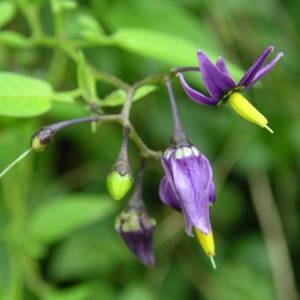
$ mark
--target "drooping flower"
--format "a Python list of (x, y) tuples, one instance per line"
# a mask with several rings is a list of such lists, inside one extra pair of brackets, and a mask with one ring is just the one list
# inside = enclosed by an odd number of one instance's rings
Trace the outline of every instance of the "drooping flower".
[(240, 93), (250, 88), (255, 83), (268, 73), (271, 69), (283, 55), (283, 52), (278, 53), (272, 61), (263, 66), (265, 61), (274, 48), (269, 45), (246, 72), (239, 82), (235, 83), (230, 74), (222, 57), (219, 57), (215, 65), (209, 59), (203, 51), (197, 51), (197, 53), (200, 70), (204, 84), (210, 96), (207, 96), (192, 88), (186, 82), (182, 73), (178, 73), (182, 86), (184, 90), (190, 99), (198, 103), (206, 105), (215, 106), (223, 102), (228, 102), (231, 106), (239, 115), (247, 120), (267, 129), (272, 133), (273, 131), (268, 126), (268, 120), (247, 101)]
[(161, 199), (164, 203), (178, 211), (182, 211), (185, 217), (186, 231), (188, 235), (192, 235), (192, 228), (195, 227), (203, 233), (208, 235), (211, 231), (211, 226), (209, 216), (209, 205), (213, 203), (215, 199), (215, 188), (212, 179), (212, 170), (209, 162), (205, 156), (194, 146), (187, 142), (185, 145), (175, 145), (167, 149), (161, 159), (162, 164), (166, 175), (162, 178), (160, 185), (159, 194)]

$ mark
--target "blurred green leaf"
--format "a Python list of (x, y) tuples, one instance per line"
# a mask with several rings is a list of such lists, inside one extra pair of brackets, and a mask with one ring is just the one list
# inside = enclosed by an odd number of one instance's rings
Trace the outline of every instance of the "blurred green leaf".
[(83, 300), (90, 299), (90, 297), (92, 292), (92, 288), (90, 285), (86, 284), (82, 284), (74, 287), (58, 290), (50, 290), (43, 299), (44, 300)]
[(9, 254), (8, 250), (4, 242), (0, 241), (0, 266), (1, 264), (0, 273), (0, 298), (2, 299), (6, 299), (7, 294), (9, 290), (11, 283), (11, 266)]
[(120, 295), (117, 299), (120, 300), (142, 300), (140, 299), (147, 300), (154, 300), (159, 298), (155, 297), (154, 293), (151, 289), (141, 282), (140, 283), (140, 284), (131, 285), (126, 287), (124, 291)]
[[(142, 5), (139, 0), (129, 0), (125, 1), (110, 1), (106, 3), (105, 15), (99, 7), (98, 13), (103, 20), (114, 30), (125, 27), (149, 29), (178, 36), (187, 39), (196, 43), (199, 47), (205, 44), (205, 48), (216, 51), (220, 50), (218, 37), (214, 33), (213, 29), (206, 25), (205, 21), (196, 14), (194, 14), (180, 3), (180, 1), (166, 0), (160, 0), (144, 1)], [(161, 20), (158, 22), (155, 20)]]
[(0, 27), (2, 27), (8, 23), (14, 16), (16, 12), (16, 9), (14, 3), (10, 1), (2, 0), (2, 2), (0, 4)]
[(54, 14), (62, 12), (64, 10), (71, 10), (76, 8), (78, 3), (72, 0), (52, 0), (50, 1), (51, 3), (52, 11)]
[(70, 194), (42, 204), (33, 212), (28, 225), (29, 235), (35, 240), (40, 242), (49, 243), (57, 241), (67, 236), (73, 232), (111, 214), (115, 208), (115, 203), (105, 195), (85, 194)]
[(0, 72), (0, 115), (12, 116), (19, 117), (28, 117), (42, 114), (49, 110), (51, 106), (52, 89), (50, 85), (46, 82), (42, 80), (25, 76), (7, 72)]
[(84, 99), (88, 102), (92, 102), (96, 100), (96, 83), (91, 71), (89, 67), (86, 63), (85, 59), (82, 52), (80, 52), (78, 61), (77, 70), (77, 77), (78, 85), (81, 91), (81, 93)]
[[(196, 59), (196, 55), (197, 45), (190, 41), (177, 36), (152, 30), (135, 28), (123, 28), (116, 31), (111, 40), (118, 46), (125, 49), (139, 54), (145, 56), (161, 60), (172, 65), (177, 65), (192, 66), (197, 64)], [(174, 51), (174, 49), (180, 49), (180, 51)]]
[[(123, 28), (116, 31), (111, 37), (110, 42), (126, 50), (148, 57), (160, 60), (174, 67), (191, 66), (198, 66), (196, 55), (196, 51), (200, 48), (198, 44), (182, 37), (153, 30), (136, 28)], [(237, 77), (241, 77), (242, 73), (240, 69), (228, 62), (228, 67), (234, 78)], [(201, 45), (201, 50), (205, 52), (211, 58), (216, 58), (218, 55), (208, 48), (205, 45)]]
[(207, 299), (212, 300), (218, 299), (227, 300), (238, 300), (242, 299), (247, 300), (269, 300), (276, 299), (275, 293), (272, 284), (272, 278), (263, 274), (257, 272), (253, 270), (248, 266), (243, 263), (240, 264), (236, 262), (232, 264), (223, 265), (221, 269), (219, 269), (210, 283), (205, 287), (207, 296), (208, 295)]
[(0, 34), (0, 43), (7, 46), (16, 47), (21, 47), (19, 48), (27, 47), (30, 43), (30, 41), (25, 37), (21, 34), (17, 32), (6, 30), (8, 31), (1, 31)]
[(92, 16), (81, 9), (77, 9), (77, 10), (65, 12), (63, 15), (63, 30), (69, 38), (77, 38), (86, 40), (90, 41), (101, 42), (105, 35), (104, 31), (99, 22)]
[(82, 230), (60, 243), (53, 253), (53, 256), (49, 268), (49, 273), (51, 277), (61, 281), (85, 279), (95, 276), (95, 274), (104, 276), (114, 271), (117, 265), (129, 262), (135, 261), (132, 255), (125, 249), (121, 239), (117, 235), (113, 229), (113, 226), (104, 226), (101, 222), (101, 225)]
[[(125, 101), (127, 96), (126, 92), (120, 89), (114, 91), (105, 97), (101, 102), (101, 106), (104, 107), (112, 107), (122, 105)], [(153, 85), (147, 85), (140, 87), (136, 92), (133, 98), (133, 101), (137, 101), (140, 100), (157, 89), (157, 86)]]

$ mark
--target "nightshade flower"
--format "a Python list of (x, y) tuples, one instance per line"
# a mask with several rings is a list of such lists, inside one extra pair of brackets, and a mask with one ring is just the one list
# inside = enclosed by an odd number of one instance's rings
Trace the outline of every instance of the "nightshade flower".
[(214, 203), (215, 199), (215, 187), (212, 178), (212, 169), (210, 164), (206, 157), (194, 146), (189, 142), (186, 134), (182, 127), (179, 116), (170, 80), (166, 80), (166, 86), (172, 110), (174, 128), (171, 140), (171, 145), (164, 153), (160, 159), (166, 175), (162, 178), (159, 189), (159, 195), (162, 202), (174, 209), (183, 213), (185, 220), (185, 228), (188, 235), (193, 236), (192, 231), (194, 227), (198, 240), (204, 251), (209, 257), (215, 269), (215, 264), (213, 256), (215, 255), (214, 241), (209, 216), (209, 205)]
[(162, 156), (161, 161), (166, 174), (161, 181), (159, 191), (159, 195), (162, 201), (170, 207), (183, 212), (185, 218), (186, 230), (187, 234), (192, 236), (192, 228), (195, 227), (204, 234), (208, 234), (212, 231), (209, 216), (209, 205), (215, 201), (215, 187), (212, 178), (212, 170), (209, 162), (205, 156), (194, 146), (187, 142), (186, 144), (173, 146), (169, 147)]
[(239, 82), (235, 83), (227, 69), (224, 59), (220, 56), (215, 65), (211, 62), (204, 52), (201, 51), (197, 51), (198, 60), (201, 74), (206, 88), (210, 96), (207, 96), (191, 88), (186, 82), (182, 73), (178, 73), (182, 86), (184, 90), (190, 99), (198, 103), (206, 105), (214, 106), (218, 105), (222, 102), (228, 102), (231, 106), (239, 115), (247, 120), (256, 124), (268, 130), (273, 133), (272, 129), (268, 127), (268, 120), (250, 104), (240, 93), (250, 88), (255, 83), (268, 73), (271, 69), (283, 55), (283, 52), (278, 53), (273, 60), (264, 66), (263, 65), (265, 61), (274, 48), (269, 45), (246, 72)]

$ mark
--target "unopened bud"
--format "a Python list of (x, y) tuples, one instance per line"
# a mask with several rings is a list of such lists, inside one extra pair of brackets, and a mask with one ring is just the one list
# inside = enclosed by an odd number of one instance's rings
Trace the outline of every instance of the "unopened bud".
[(115, 200), (119, 200), (123, 198), (127, 193), (130, 189), (133, 183), (133, 181), (132, 177), (130, 173), (128, 173), (124, 175), (120, 174), (117, 170), (114, 170), (108, 175), (106, 183), (107, 184), (107, 188), (111, 197), (115, 199)]
[(38, 151), (40, 152), (45, 150), (45, 149), (53, 140), (53, 139), (55, 132), (49, 128), (45, 127), (40, 130), (33, 135), (31, 141), (31, 146), (33, 150)]
[(231, 94), (228, 99), (228, 102), (231, 106), (240, 116), (249, 121), (261, 127), (265, 128), (273, 134), (273, 130), (266, 124), (268, 124), (268, 120), (249, 102), (239, 93), (235, 92), (235, 93)]
[(152, 248), (152, 241), (153, 233), (156, 223), (156, 221), (149, 216), (146, 210), (134, 207), (129, 207), (122, 212), (116, 219), (115, 229), (122, 238), (128, 247), (133, 253), (144, 265), (149, 266), (153, 265), (155, 261)]

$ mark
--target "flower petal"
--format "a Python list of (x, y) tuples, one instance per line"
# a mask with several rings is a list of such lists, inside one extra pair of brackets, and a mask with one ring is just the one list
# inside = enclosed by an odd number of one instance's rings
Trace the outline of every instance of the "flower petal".
[(218, 99), (214, 99), (210, 97), (208, 97), (201, 93), (195, 90), (189, 86), (186, 82), (182, 73), (178, 73), (177, 77), (178, 76), (180, 78), (181, 84), (185, 92), (190, 99), (198, 103), (206, 105), (214, 106), (218, 103)]
[(220, 57), (217, 59), (216, 66), (219, 70), (227, 75), (231, 78), (231, 76), (226, 66), (226, 64), (223, 58), (221, 57)]
[(209, 187), (212, 175), (210, 164), (204, 156), (200, 154), (199, 156), (192, 155), (188, 157), (178, 158), (174, 156), (171, 157), (171, 166), (174, 184), (186, 221), (186, 228), (187, 234), (192, 235), (191, 228), (189, 228), (190, 223), (195, 227), (205, 234), (207, 234), (211, 231), (211, 227), (209, 217)]
[(256, 75), (263, 64), (267, 58), (269, 54), (273, 51), (274, 47), (270, 46), (268, 47), (267, 47), (259, 57), (253, 64), (246, 72), (238, 84), (238, 86), (244, 86), (247, 88), (249, 84), (250, 84), (252, 80)]
[(251, 87), (253, 84), (259, 80), (268, 73), (271, 69), (278, 61), (284, 54), (281, 52), (277, 54), (273, 60), (258, 71), (248, 85), (247, 88)]
[(172, 208), (178, 211), (182, 211), (181, 208), (180, 204), (175, 191), (168, 179), (167, 176), (164, 176), (161, 181), (160, 183), (159, 192), (159, 196), (163, 203)]
[(210, 95), (214, 98), (219, 100), (230, 90), (235, 86), (235, 84), (231, 77), (230, 77), (213, 64), (205, 54), (204, 52), (198, 50), (197, 54), (201, 72), (203, 80), (208, 91)]

